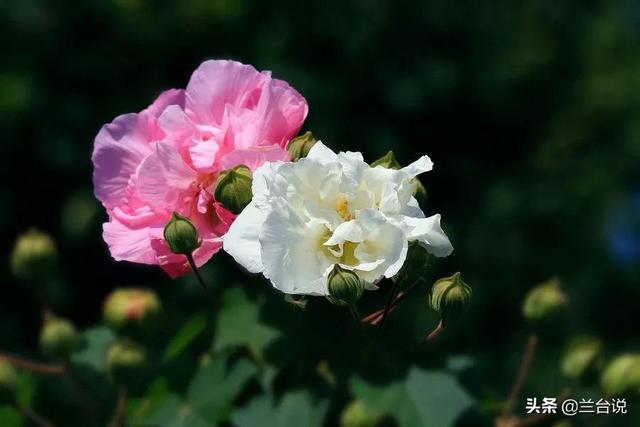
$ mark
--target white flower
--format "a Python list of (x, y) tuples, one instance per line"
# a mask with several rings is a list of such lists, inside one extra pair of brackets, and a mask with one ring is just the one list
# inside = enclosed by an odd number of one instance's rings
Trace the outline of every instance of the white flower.
[(407, 167), (397, 170), (369, 166), (358, 152), (335, 153), (318, 141), (307, 157), (294, 163), (266, 163), (255, 171), (253, 179), (253, 200), (237, 218), (224, 238), (224, 249), (250, 272), (263, 273), (278, 290), (290, 294), (327, 295), (327, 277), (335, 264), (355, 272), (368, 283), (369, 289), (376, 289), (375, 283), (384, 277), (392, 277), (400, 270), (406, 258), (408, 242), (417, 241), (431, 254), (442, 257), (450, 254), (453, 248), (440, 226), (440, 214), (426, 218), (413, 196), (414, 188), (413, 178), (419, 174), (431, 170), (433, 165), (428, 157), (424, 156)]

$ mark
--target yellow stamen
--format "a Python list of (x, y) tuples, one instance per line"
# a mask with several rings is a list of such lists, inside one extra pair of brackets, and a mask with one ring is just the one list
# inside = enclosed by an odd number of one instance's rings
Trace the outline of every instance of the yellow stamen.
[(340, 217), (346, 221), (350, 221), (353, 218), (350, 212), (349, 208), (349, 204), (348, 200), (344, 195), (340, 195), (337, 200), (336, 205), (336, 210)]

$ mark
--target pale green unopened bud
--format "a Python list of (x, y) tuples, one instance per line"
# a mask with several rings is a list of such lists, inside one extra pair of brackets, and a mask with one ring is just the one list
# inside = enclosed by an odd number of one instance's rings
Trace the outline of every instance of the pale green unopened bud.
[(11, 403), (14, 399), (15, 393), (18, 387), (19, 381), (17, 372), (15, 369), (7, 360), (0, 357), (0, 405), (7, 403)]
[(307, 156), (311, 149), (317, 142), (313, 136), (312, 132), (308, 131), (303, 134), (297, 137), (290, 141), (287, 147), (292, 161), (297, 161)]
[(440, 314), (443, 321), (446, 321), (453, 317), (460, 315), (467, 307), (471, 301), (472, 293), (472, 288), (463, 281), (459, 272), (450, 277), (442, 278), (435, 282), (432, 288), (430, 298), (430, 305), (432, 309)]
[(143, 346), (129, 339), (123, 339), (112, 344), (107, 353), (106, 360), (106, 364), (107, 372), (115, 382), (125, 385), (130, 385), (135, 383), (140, 376), (140, 372), (144, 369), (147, 359), (146, 351)]
[(633, 395), (640, 394), (640, 353), (630, 353), (617, 356), (606, 367), (601, 377), (601, 386), (604, 392), (608, 396), (612, 396)]
[(110, 293), (105, 302), (103, 312), (103, 316), (106, 324), (113, 329), (119, 332), (134, 333), (147, 331), (157, 322), (161, 309), (161, 304), (156, 294), (152, 290), (129, 288), (131, 289), (116, 289)]
[(333, 303), (339, 305), (345, 305), (350, 306), (355, 304), (360, 298), (364, 291), (364, 283), (356, 273), (350, 270), (344, 269), (337, 265), (336, 264), (328, 277), (328, 282), (329, 300)]
[(380, 166), (389, 169), (400, 169), (402, 167), (395, 157), (394, 153), (392, 151), (388, 151), (385, 155), (371, 163), (370, 167)]
[(561, 365), (562, 373), (567, 377), (573, 380), (588, 380), (597, 370), (597, 365), (599, 364), (602, 347), (602, 341), (588, 337), (583, 337), (571, 342), (564, 354)]
[(35, 229), (31, 229), (17, 238), (11, 257), (11, 268), (14, 275), (22, 280), (41, 280), (45, 279), (54, 272), (56, 265), (57, 252), (55, 243), (49, 235)]
[(342, 414), (340, 420), (341, 427), (373, 427), (378, 426), (382, 418), (381, 415), (367, 410), (360, 400), (353, 400), (344, 410)]
[(531, 322), (538, 322), (548, 320), (552, 318), (564, 309), (567, 303), (567, 298), (560, 288), (560, 282), (556, 277), (533, 288), (526, 297), (523, 307), (523, 313), (525, 318)]
[(200, 246), (200, 240), (197, 230), (190, 219), (174, 212), (171, 218), (164, 228), (164, 238), (172, 252), (178, 254), (189, 255)]
[(61, 360), (67, 360), (71, 354), (77, 347), (79, 339), (77, 331), (75, 327), (72, 323), (65, 319), (52, 316), (48, 316), (45, 321), (40, 334), (39, 343), (41, 351), (45, 354), (53, 358)]
[(251, 202), (252, 196), (252, 172), (247, 166), (239, 165), (232, 169), (222, 171), (217, 179), (215, 193), (215, 199), (223, 205), (228, 210), (235, 214), (240, 214), (245, 207)]

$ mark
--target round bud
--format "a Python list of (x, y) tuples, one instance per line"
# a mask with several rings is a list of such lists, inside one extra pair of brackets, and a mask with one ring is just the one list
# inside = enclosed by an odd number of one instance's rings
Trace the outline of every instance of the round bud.
[(359, 300), (363, 293), (364, 289), (364, 283), (356, 273), (350, 270), (344, 269), (337, 265), (335, 265), (328, 277), (328, 282), (329, 300), (336, 305), (345, 305), (349, 306), (353, 305)]
[(432, 288), (430, 298), (430, 305), (432, 309), (439, 313), (443, 321), (446, 321), (453, 317), (460, 315), (470, 303), (472, 295), (472, 289), (461, 278), (461, 274), (458, 272), (450, 277), (442, 278), (435, 282)]
[(371, 163), (371, 167), (381, 166), (381, 167), (389, 169), (399, 169), (402, 167), (395, 157), (394, 153), (392, 151), (388, 151), (385, 155)]
[(42, 280), (52, 273), (56, 266), (57, 251), (55, 243), (49, 235), (35, 229), (31, 229), (17, 238), (11, 257), (11, 268), (14, 275), (21, 280)]
[(636, 353), (630, 353), (617, 356), (606, 367), (601, 377), (601, 386), (604, 392), (608, 396), (617, 396), (640, 393), (640, 354)]
[(103, 309), (103, 315), (105, 323), (114, 330), (120, 332), (145, 332), (152, 328), (158, 319), (161, 309), (161, 305), (156, 293), (150, 290), (142, 289), (129, 288), (127, 289), (116, 289), (110, 293), (105, 302)]
[(74, 325), (67, 320), (53, 316), (48, 316), (44, 323), (40, 333), (39, 342), (40, 350), (45, 354), (53, 358), (60, 360), (67, 360), (78, 345), (78, 334)]
[(189, 218), (183, 216), (174, 211), (172, 217), (166, 225), (164, 229), (164, 238), (172, 252), (178, 254), (189, 255), (200, 246), (200, 240), (197, 230)]
[(574, 380), (589, 380), (596, 373), (602, 349), (602, 341), (589, 337), (583, 337), (571, 342), (564, 354), (561, 364), (562, 373), (568, 378)]
[(240, 214), (245, 207), (252, 201), (252, 172), (247, 166), (239, 165), (232, 169), (222, 171), (217, 179), (215, 193), (215, 199), (223, 205), (226, 209), (235, 214)]
[(7, 360), (0, 357), (0, 405), (4, 403), (11, 403), (14, 399), (15, 393), (18, 387), (19, 380), (17, 371), (15, 369)]
[(303, 134), (297, 137), (290, 141), (287, 147), (292, 161), (297, 161), (307, 156), (311, 149), (317, 142), (313, 135), (309, 130)]
[(145, 366), (147, 358), (145, 350), (143, 346), (129, 339), (116, 341), (108, 350), (106, 360), (106, 370), (115, 383), (126, 385), (134, 385), (140, 376), (140, 373)]
[(382, 418), (380, 414), (376, 414), (368, 411), (360, 400), (353, 400), (344, 410), (341, 415), (341, 421), (340, 425), (343, 427), (374, 427), (378, 425)]
[(560, 282), (556, 277), (533, 288), (526, 297), (523, 307), (523, 314), (526, 319), (531, 322), (538, 322), (548, 320), (552, 318), (564, 309), (567, 303), (567, 298), (560, 288)]

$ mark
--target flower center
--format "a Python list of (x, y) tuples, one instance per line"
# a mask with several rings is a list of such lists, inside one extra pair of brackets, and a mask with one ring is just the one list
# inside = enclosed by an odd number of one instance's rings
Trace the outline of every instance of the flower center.
[(336, 210), (337, 212), (343, 220), (348, 221), (352, 220), (353, 217), (349, 209), (349, 202), (345, 195), (340, 195), (336, 202)]

